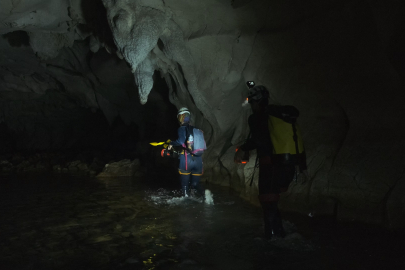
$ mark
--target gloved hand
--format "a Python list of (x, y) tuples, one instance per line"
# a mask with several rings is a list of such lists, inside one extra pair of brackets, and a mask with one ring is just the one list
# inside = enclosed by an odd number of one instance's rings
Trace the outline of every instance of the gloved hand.
[(171, 150), (173, 146), (170, 144), (169, 144), (167, 148), (167, 150)]
[(234, 162), (238, 164), (242, 163), (243, 157), (244, 159), (245, 152), (243, 150), (239, 149), (237, 149), (235, 154), (234, 157)]

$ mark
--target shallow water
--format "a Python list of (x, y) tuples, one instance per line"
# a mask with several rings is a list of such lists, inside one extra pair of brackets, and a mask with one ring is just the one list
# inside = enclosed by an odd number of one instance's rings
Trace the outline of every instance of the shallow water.
[(2, 177), (0, 195), (0, 269), (405, 269), (402, 237), (397, 234), (393, 235), (381, 229), (364, 226), (338, 224), (330, 221), (286, 214), (284, 224), (288, 234), (286, 239), (266, 241), (261, 238), (263, 229), (260, 209), (245, 202), (228, 189), (215, 186), (205, 186), (213, 192), (214, 205), (206, 205), (197, 198), (181, 198), (176, 188), (177, 182), (173, 179), (167, 179), (163, 188), (152, 179), (128, 178), (101, 179), (67, 176)]

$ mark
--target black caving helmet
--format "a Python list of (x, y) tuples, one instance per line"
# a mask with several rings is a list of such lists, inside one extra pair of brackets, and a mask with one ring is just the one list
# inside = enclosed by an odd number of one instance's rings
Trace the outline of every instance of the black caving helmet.
[(248, 102), (250, 103), (254, 101), (256, 102), (260, 102), (266, 100), (266, 103), (269, 97), (269, 93), (267, 89), (263, 86), (262, 85), (258, 85), (249, 89), (248, 96)]

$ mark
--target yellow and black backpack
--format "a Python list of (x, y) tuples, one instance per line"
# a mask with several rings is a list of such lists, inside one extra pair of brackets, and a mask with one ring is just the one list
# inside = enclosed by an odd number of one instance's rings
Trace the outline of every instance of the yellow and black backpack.
[(274, 157), (281, 160), (284, 159), (288, 159), (292, 157), (298, 162), (298, 156), (304, 153), (304, 146), (300, 129), (296, 122), (299, 115), (299, 111), (293, 106), (285, 106), (269, 105), (268, 108), (268, 126), (270, 137), (273, 147), (273, 153)]
[[(273, 149), (272, 158), (272, 163), (274, 164), (287, 163), (296, 165), (295, 179), (298, 179), (298, 171), (302, 171), (306, 169), (306, 157), (300, 128), (296, 123), (299, 116), (299, 111), (294, 106), (284, 105), (286, 106), (274, 105), (270, 105), (266, 108), (268, 115), (268, 128)], [(254, 168), (258, 167), (258, 156), (257, 156)], [(253, 182), (254, 172), (253, 173), (250, 185), (251, 186)], [(247, 137), (249, 138), (251, 134)]]

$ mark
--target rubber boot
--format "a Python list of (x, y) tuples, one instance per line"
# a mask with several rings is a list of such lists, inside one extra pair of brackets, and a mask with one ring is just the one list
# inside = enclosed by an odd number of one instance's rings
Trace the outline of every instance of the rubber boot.
[(275, 216), (273, 220), (273, 233), (276, 238), (284, 238), (286, 235), (285, 231), (283, 227), (281, 215), (279, 210), (277, 207), (277, 211)]
[(271, 240), (269, 239), (276, 238), (284, 238), (286, 235), (282, 224), (282, 220), (280, 212), (277, 205), (278, 201), (276, 201), (272, 202), (262, 203), (263, 213), (265, 232), (265, 238)]
[(182, 195), (185, 197), (189, 197), (188, 193), (187, 186), (183, 186), (182, 191)]

